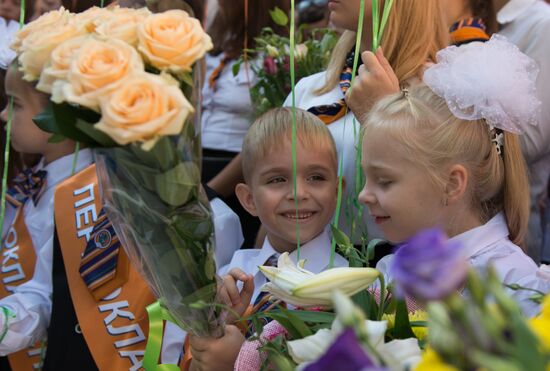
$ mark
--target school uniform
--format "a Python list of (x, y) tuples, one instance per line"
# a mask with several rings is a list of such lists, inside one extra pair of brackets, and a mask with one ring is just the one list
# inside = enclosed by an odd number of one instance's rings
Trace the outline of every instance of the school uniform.
[[(339, 218), (339, 227), (351, 238), (354, 243), (360, 243), (361, 231), (368, 233), (368, 239), (383, 238), (383, 234), (370, 216), (365, 205), (359, 209), (354, 202), (364, 185), (364, 179), (355, 179), (358, 175), (356, 169), (361, 164), (356, 164), (356, 159), (361, 150), (360, 143), (360, 123), (350, 110), (346, 115), (327, 125), (334, 139), (339, 158), (342, 157), (342, 173), (345, 179), (345, 184), (342, 197), (342, 205)], [(343, 98), (341, 87), (336, 86), (329, 92), (319, 95), (314, 94), (318, 89), (324, 85), (326, 78), (326, 72), (324, 71), (301, 79), (295, 86), (295, 99), (296, 107), (307, 110), (315, 106), (329, 105)], [(290, 94), (283, 105), (288, 106), (293, 105)], [(351, 235), (352, 219), (355, 224), (355, 234)]]
[[(539, 290), (545, 293), (550, 293), (550, 279), (543, 277), (537, 266), (530, 257), (526, 255), (523, 251), (508, 238), (509, 232), (504, 214), (500, 212), (485, 224), (450, 238), (449, 242), (458, 242), (462, 248), (471, 266), (478, 271), (483, 271), (489, 266), (493, 266), (501, 280), (503, 284), (517, 284), (524, 287)], [(536, 315), (539, 310), (539, 306), (528, 299), (534, 293), (530, 291), (507, 289), (509, 295), (518, 303), (525, 315), (530, 316)], [(389, 271), (394, 256), (393, 254), (383, 258), (376, 267), (386, 278), (388, 283), (391, 279)]]
[[(5, 296), (0, 300), (0, 306), (8, 309), (12, 314), (8, 320), (8, 329), (0, 344), (0, 355), (6, 355), (23, 349), (24, 351), (10, 355), (10, 362), (13, 369), (27, 368), (29, 360), (33, 364), (40, 363), (42, 350), (38, 345), (45, 337), (50, 320), (52, 285), (52, 255), (54, 236), (54, 193), (57, 186), (71, 175), (73, 155), (67, 155), (45, 166), (42, 162), (34, 169), (46, 171), (45, 184), (41, 195), (36, 203), (30, 198), (19, 210), (8, 205), (3, 232), (3, 251), (13, 250), (12, 258), (3, 262), (2, 284)], [(91, 164), (92, 158), (90, 150), (84, 150), (79, 152), (76, 164), (77, 173)], [(20, 216), (24, 218), (24, 227), (30, 236), (30, 240), (24, 238), (24, 232), (14, 230), (15, 223)], [(1, 316), (2, 325), (6, 317)], [(31, 261), (33, 266), (26, 266)], [(12, 363), (12, 357), (17, 360)]]
[[(267, 237), (261, 249), (249, 249), (236, 251), (230, 263), (217, 272), (221, 276), (227, 274), (232, 268), (238, 268), (247, 274), (254, 276), (254, 292), (251, 299), (253, 304), (261, 291), (262, 286), (267, 283), (267, 279), (261, 272), (258, 267), (264, 265), (273, 256), (278, 256), (279, 254), (273, 247)], [(327, 228), (315, 238), (300, 246), (300, 260), (304, 259), (306, 260), (304, 268), (316, 274), (328, 269), (330, 257), (331, 245), (331, 237)], [(349, 264), (345, 258), (336, 253), (334, 257), (334, 267), (347, 267)], [(292, 261), (297, 263), (298, 257), (298, 251), (294, 250), (289, 255)]]
[(550, 249), (543, 249), (542, 242), (541, 217), (536, 200), (544, 191), (550, 176), (550, 106), (546, 103), (550, 101), (550, 44), (547, 39), (550, 32), (550, 5), (541, 0), (511, 0), (497, 13), (497, 20), (503, 26), (499, 33), (504, 36), (524, 53), (535, 61), (539, 69), (537, 80), (537, 95), (542, 103), (538, 126), (526, 125), (524, 134), (519, 136), (529, 172), (531, 196), (531, 210), (528, 241), (529, 253), (537, 262), (541, 257), (546, 261), (550, 261)]
[[(104, 285), (98, 287), (104, 292), (94, 290), (86, 280), (82, 264), (87, 257), (90, 240), (94, 244), (105, 242), (105, 238), (96, 239), (109, 231), (108, 243), (101, 248), (111, 248), (118, 240), (113, 228), (103, 224), (100, 211), (102, 206), (95, 167), (92, 163), (91, 150), (79, 151), (75, 175), (70, 176), (72, 165), (73, 155), (66, 156), (47, 166), (47, 188), (38, 204), (39, 211), (29, 213), (28, 223), (31, 233), (40, 237), (34, 244), (41, 247), (37, 252), (35, 273), (30, 281), (18, 287), (16, 293), (5, 298), (0, 303), (14, 313), (15, 317), (10, 319), (8, 331), (0, 345), (0, 351), (4, 354), (26, 347), (43, 338), (47, 328), (48, 350), (43, 366), (44, 370), (68, 369), (77, 365), (80, 370), (94, 370), (98, 369), (123, 370), (140, 367), (148, 335), (148, 318), (145, 308), (156, 300), (146, 283), (130, 264), (119, 243), (115, 254), (117, 274)], [(212, 204), (216, 232), (224, 231), (230, 238), (225, 240), (220, 239), (220, 251), (226, 255), (240, 247), (231, 243), (239, 243), (240, 229), (237, 217), (219, 199)], [(179, 348), (179, 352), (161, 356), (177, 364), (180, 358), (184, 339), (176, 333), (168, 333), (164, 335), (163, 345), (172, 349)], [(25, 211), (34, 209), (34, 205), (25, 205)], [(217, 257), (223, 261), (229, 259), (222, 254)], [(13, 238), (6, 238), (7, 243), (12, 244)], [(100, 223), (102, 228), (95, 232)]]

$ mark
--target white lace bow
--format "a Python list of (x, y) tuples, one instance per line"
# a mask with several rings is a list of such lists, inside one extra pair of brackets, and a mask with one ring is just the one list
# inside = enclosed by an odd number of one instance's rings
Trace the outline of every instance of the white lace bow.
[(445, 99), (451, 112), (460, 119), (469, 120), (485, 119), (490, 126), (521, 135), (525, 130), (526, 125), (537, 125), (541, 103), (536, 94), (536, 79), (539, 71), (536, 63), (503, 37), (499, 35), (494, 35), (486, 43), (476, 42), (460, 46), (450, 46), (437, 53), (437, 63), (427, 69), (424, 75), (424, 82), (439, 96)]

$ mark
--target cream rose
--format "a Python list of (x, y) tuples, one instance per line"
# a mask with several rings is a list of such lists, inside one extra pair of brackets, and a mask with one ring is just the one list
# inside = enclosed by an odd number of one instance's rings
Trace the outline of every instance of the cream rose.
[(53, 25), (41, 30), (37, 30), (24, 39), (20, 51), (19, 57), (20, 69), (24, 74), (23, 78), (28, 81), (34, 81), (38, 79), (45, 65), (48, 61), (53, 50), (59, 45), (65, 41), (84, 34), (83, 30), (72, 24), (64, 24), (62, 25)]
[(60, 80), (67, 81), (68, 74), (72, 60), (85, 42), (91, 37), (86, 35), (67, 40), (56, 47), (52, 52), (50, 56), (49, 61), (41, 73), (39, 81), (36, 87), (39, 90), (51, 94), (52, 92), (52, 87), (55, 81)]
[(171, 10), (163, 13), (151, 15), (143, 23), (138, 26), (138, 35), (139, 43), (138, 48), (148, 63), (159, 69), (169, 69), (175, 72), (190, 71), (193, 64), (199, 59), (203, 57), (206, 52), (212, 48), (212, 43), (210, 38), (204, 31), (200, 23), (197, 19), (190, 17), (185, 11), (179, 10)]
[(106, 40), (114, 38), (124, 41), (133, 46), (137, 46), (138, 41), (137, 32), (137, 26), (142, 23), (152, 13), (146, 8), (137, 9), (125, 8), (120, 8), (116, 7), (111, 12), (111, 16), (96, 22), (95, 33), (102, 39)]
[(66, 82), (56, 81), (52, 88), (52, 101), (59, 103), (65, 101), (78, 104), (94, 110), (99, 111), (99, 99), (118, 87), (122, 79), (133, 74), (142, 72), (144, 68), (142, 60), (135, 49), (124, 42), (114, 39), (108, 42), (91, 38), (85, 42), (72, 60)]
[(15, 34), (13, 43), (12, 43), (11, 47), (16, 53), (20, 54), (23, 41), (30, 35), (38, 33), (37, 32), (41, 32), (52, 27), (58, 27), (67, 24), (74, 15), (62, 7), (60, 9), (48, 12), (44, 14), (32, 22), (31, 22), (25, 26)]
[(102, 8), (94, 6), (81, 13), (75, 14), (71, 21), (73, 23), (83, 28), (90, 33), (94, 32), (96, 28), (96, 25), (107, 19), (109, 19), (111, 15), (111, 11), (107, 8)]
[(143, 150), (150, 150), (161, 136), (181, 134), (183, 126), (188, 115), (194, 110), (181, 91), (177, 82), (168, 76), (160, 76), (147, 73), (133, 75), (126, 80), (109, 96), (104, 96), (101, 100), (101, 119), (94, 127), (107, 134), (116, 142), (121, 145), (137, 142), (142, 142)]

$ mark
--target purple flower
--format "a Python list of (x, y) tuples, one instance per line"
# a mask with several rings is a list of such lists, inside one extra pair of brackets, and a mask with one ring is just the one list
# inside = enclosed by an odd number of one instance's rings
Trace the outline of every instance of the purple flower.
[(365, 352), (359, 342), (353, 329), (348, 328), (337, 338), (324, 355), (314, 362), (305, 367), (305, 371), (323, 371), (343, 369), (348, 371), (371, 370), (379, 370)]
[(450, 242), (439, 228), (423, 230), (397, 249), (390, 270), (390, 274), (397, 284), (398, 294), (405, 295), (424, 301), (442, 299), (450, 295), (458, 289), (465, 280), (469, 266), (462, 253), (460, 244), (456, 242)]
[(267, 74), (271, 74), (272, 75), (276, 74), (278, 70), (277, 65), (274, 58), (270, 56), (269, 56), (265, 58), (263, 63), (264, 67), (265, 70)]

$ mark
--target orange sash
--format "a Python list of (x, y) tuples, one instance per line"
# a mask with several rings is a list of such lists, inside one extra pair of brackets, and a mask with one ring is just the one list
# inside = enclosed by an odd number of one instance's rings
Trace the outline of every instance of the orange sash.
[(122, 286), (100, 300), (95, 300), (79, 273), (80, 260), (102, 205), (97, 179), (95, 164), (63, 182), (55, 191), (55, 219), (70, 291), (80, 327), (96, 364), (100, 370), (136, 370), (140, 368), (148, 334), (148, 319), (146, 307), (155, 301), (150, 289), (134, 268), (130, 266), (127, 280)]
[[(23, 209), (23, 207), (19, 207), (14, 221), (8, 230), (6, 236), (2, 242), (2, 268), (0, 272), (1, 285), (0, 286), (0, 297), (3, 298), (11, 294), (16, 287), (28, 281), (33, 277), (36, 260), (36, 256), (32, 240), (25, 223)], [(42, 357), (42, 342), (37, 342), (34, 346), (9, 355), (8, 358), (10, 365), (13, 370), (33, 370), (41, 367)]]

